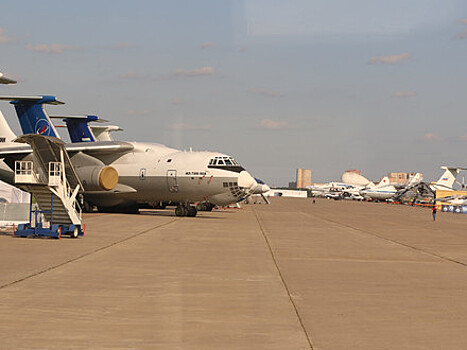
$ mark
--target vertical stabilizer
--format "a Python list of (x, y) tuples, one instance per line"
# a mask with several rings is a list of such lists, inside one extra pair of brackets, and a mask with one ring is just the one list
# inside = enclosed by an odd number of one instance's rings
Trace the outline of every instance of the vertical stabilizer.
[(89, 126), (89, 122), (98, 120), (97, 116), (90, 115), (82, 117), (72, 117), (70, 116), (64, 119), (65, 123), (66, 123), (70, 138), (71, 142), (94, 142), (96, 139)]
[(16, 138), (16, 136), (11, 129), (5, 119), (4, 116), (0, 110), (0, 144), (4, 143), (11, 142)]
[(460, 173), (461, 169), (443, 166), (442, 165), (441, 169), (445, 169), (445, 171), (443, 174), (433, 186), (435, 190), (453, 190), (453, 185), (455, 181), (458, 174)]
[(15, 106), (15, 108), (23, 134), (38, 134), (46, 136), (51, 136), (59, 138), (59, 136), (44, 108), (44, 104), (62, 104), (64, 103), (56, 100), (55, 96), (13, 96), (9, 97), (0, 97), (0, 100), (6, 100)]
[(384, 176), (386, 177), (383, 177), (379, 183), (375, 186), (375, 188), (379, 188), (389, 186), (390, 184), (390, 182), (388, 176)]
[(417, 185), (423, 181), (423, 174), (419, 173), (416, 173), (416, 174), (409, 178), (406, 184), (405, 185), (406, 189), (408, 187), (412, 187)]

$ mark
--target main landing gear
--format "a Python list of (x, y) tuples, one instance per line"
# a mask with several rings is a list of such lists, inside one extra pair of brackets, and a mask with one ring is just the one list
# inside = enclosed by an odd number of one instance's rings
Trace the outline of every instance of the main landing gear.
[(194, 217), (197, 215), (197, 209), (193, 206), (185, 204), (180, 204), (176, 207), (175, 211), (175, 215), (177, 216), (181, 216)]
[(207, 211), (209, 212), (213, 210), (214, 206), (214, 205), (210, 203), (205, 203), (206, 202), (202, 203), (198, 203), (196, 207), (197, 210), (200, 211)]

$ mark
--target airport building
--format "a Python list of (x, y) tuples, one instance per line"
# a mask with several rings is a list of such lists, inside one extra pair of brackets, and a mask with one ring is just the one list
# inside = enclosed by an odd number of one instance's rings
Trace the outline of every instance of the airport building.
[(307, 186), (311, 186), (311, 170), (309, 169), (304, 169), (298, 168), (296, 174), (296, 188), (298, 189), (303, 188), (307, 188)]
[(409, 178), (410, 178), (416, 174), (417, 173), (398, 172), (390, 172), (392, 173), (388, 173), (388, 176), (390, 184), (401, 184), (401, 185), (407, 182)]

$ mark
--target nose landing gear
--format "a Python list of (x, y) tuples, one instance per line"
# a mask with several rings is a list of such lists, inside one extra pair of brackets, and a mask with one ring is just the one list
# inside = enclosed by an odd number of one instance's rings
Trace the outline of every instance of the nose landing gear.
[(197, 215), (197, 211), (196, 207), (186, 204), (181, 204), (177, 206), (175, 210), (175, 215), (182, 217), (180, 216), (194, 217)]

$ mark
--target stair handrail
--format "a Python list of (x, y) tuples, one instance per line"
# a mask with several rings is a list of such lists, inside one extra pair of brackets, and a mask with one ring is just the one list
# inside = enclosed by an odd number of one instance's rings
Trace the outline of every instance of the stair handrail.
[[(39, 173), (36, 172), (36, 167), (34, 161), (28, 160), (16, 160), (15, 163), (15, 176), (18, 175), (32, 175), (35, 182), (36, 183), (42, 183), (42, 182), (39, 176)], [(30, 169), (23, 169), (22, 165), (24, 164), (31, 164), (31, 165)], [(18, 166), (19, 164), (19, 168), (18, 170)]]

